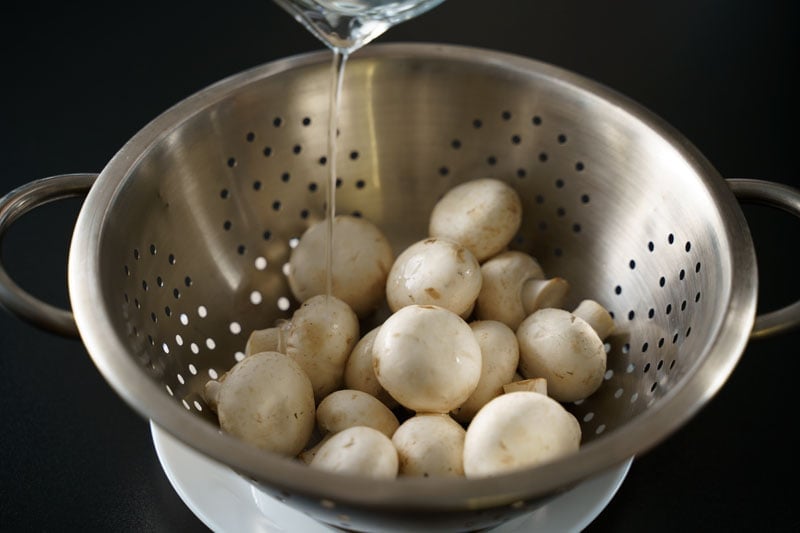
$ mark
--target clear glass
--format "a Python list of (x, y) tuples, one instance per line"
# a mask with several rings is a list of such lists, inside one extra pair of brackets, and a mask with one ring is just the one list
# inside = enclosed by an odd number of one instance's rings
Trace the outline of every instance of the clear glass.
[(425, 12), (442, 3), (445, 0), (274, 0), (327, 46), (339, 53), (348, 54), (362, 47), (385, 32), (391, 27)]

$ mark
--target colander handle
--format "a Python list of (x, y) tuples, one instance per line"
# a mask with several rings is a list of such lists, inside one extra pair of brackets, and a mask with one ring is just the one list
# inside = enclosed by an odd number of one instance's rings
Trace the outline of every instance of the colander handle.
[[(758, 204), (780, 209), (800, 218), (800, 191), (792, 187), (786, 185), (764, 180), (737, 178), (726, 179), (739, 202)], [(757, 315), (750, 337), (754, 339), (769, 337), (788, 330), (800, 325), (800, 300), (776, 310)]]
[[(64, 174), (36, 180), (13, 190), (0, 199), (0, 245), (8, 230), (16, 220), (33, 209), (53, 201), (87, 194), (98, 174)], [(72, 313), (41, 301), (18, 286), (7, 273), (0, 258), (0, 304), (16, 316), (46, 330), (68, 337), (78, 337), (79, 333)]]

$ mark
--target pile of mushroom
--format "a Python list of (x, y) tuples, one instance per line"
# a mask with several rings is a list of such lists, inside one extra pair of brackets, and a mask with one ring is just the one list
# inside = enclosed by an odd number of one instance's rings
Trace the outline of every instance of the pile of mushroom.
[[(614, 332), (614, 321), (599, 302), (586, 298), (571, 310), (564, 308), (571, 285), (559, 276), (547, 276), (533, 255), (509, 247), (522, 222), (522, 201), (506, 181), (489, 178), (465, 182), (447, 191), (432, 209), (427, 234), (394, 257), (390, 243), (377, 226), (360, 217), (337, 216), (334, 221), (333, 293), (325, 296), (324, 222), (310, 226), (292, 252), (287, 273), (289, 287), (300, 305), (289, 320), (251, 332), (245, 350), (246, 357), (223, 376), (206, 384), (206, 402), (218, 415), (222, 429), (266, 450), (290, 456), (314, 468), (384, 479), (400, 476), (490, 476), (547, 462), (577, 451), (581, 442), (581, 428), (567, 404), (590, 397), (601, 386), (606, 369), (605, 339)], [(388, 317), (381, 324), (364, 327), (380, 307), (388, 308)]]

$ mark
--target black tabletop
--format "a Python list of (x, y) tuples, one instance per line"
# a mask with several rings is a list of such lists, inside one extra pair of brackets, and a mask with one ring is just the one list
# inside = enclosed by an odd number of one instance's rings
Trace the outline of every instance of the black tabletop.
[[(753, 177), (798, 186), (798, 25), (798, 4), (787, 0), (558, 1), (450, 0), (429, 13), (391, 29), (379, 41), (425, 41), (472, 45), (511, 52), (556, 64), (610, 86), (646, 106), (682, 132), (725, 177)], [(41, 177), (72, 172), (98, 172), (132, 135), (167, 108), (217, 80), (271, 60), (321, 48), (321, 44), (269, 0), (141, 2), (8, 3), (0, 17), (0, 194)], [(200, 532), (207, 529), (179, 497), (159, 465), (148, 422), (133, 411), (101, 377), (80, 341), (49, 334), (5, 312), (0, 313), (0, 531)], [(591, 532), (690, 531), (797, 531), (800, 527), (794, 488), (798, 472), (796, 422), (799, 333), (795, 331), (767, 339), (751, 340), (723, 389), (691, 421), (655, 448), (636, 458), (617, 495), (587, 530)], [(3, 243), (4, 264), (15, 280), (38, 298), (66, 307), (66, 254), (80, 198), (42, 207), (22, 219), (10, 230)], [(744, 205), (759, 261), (759, 312), (777, 308), (800, 298), (795, 260), (799, 225), (791, 216), (775, 210)]]

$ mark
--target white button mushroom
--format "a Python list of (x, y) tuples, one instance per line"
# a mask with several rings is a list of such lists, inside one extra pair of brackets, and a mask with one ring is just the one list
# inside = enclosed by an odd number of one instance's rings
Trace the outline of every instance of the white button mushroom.
[[(384, 300), (386, 278), (394, 259), (392, 248), (387, 238), (377, 226), (364, 218), (345, 215), (336, 215), (333, 225), (332, 273), (332, 294), (347, 303), (359, 317), (363, 318), (376, 310)], [(327, 236), (327, 225), (324, 221), (313, 224), (305, 231), (290, 255), (288, 281), (293, 295), (302, 303), (313, 296), (327, 293), (325, 250)]]
[(482, 320), (499, 320), (514, 330), (524, 318), (539, 308), (561, 306), (569, 290), (569, 283), (559, 276), (547, 279), (539, 263), (530, 255), (521, 251), (509, 250), (494, 256), (481, 265), (482, 287), (476, 301), (475, 316)]
[(534, 378), (538, 377), (546, 379), (549, 396), (560, 402), (572, 402), (587, 398), (597, 390), (602, 383), (606, 367), (606, 354), (603, 342), (591, 325), (575, 314), (562, 309), (546, 308), (535, 312), (526, 318), (518, 327), (517, 334), (520, 350), (520, 373), (527, 378)]
[(345, 364), (349, 355), (359, 338), (359, 327), (358, 317), (346, 303), (334, 296), (319, 295), (306, 300), (293, 314), (286, 335), (286, 353), (298, 362), (311, 380), (317, 402), (335, 390), (341, 388)]
[(379, 400), (367, 393), (361, 391), (348, 389), (342, 389), (331, 393), (318, 404), (316, 412), (316, 418), (319, 429), (323, 433), (336, 433), (350, 427), (359, 426), (371, 427), (391, 437), (399, 425), (399, 421), (393, 412)]
[(464, 469), (466, 477), (474, 478), (496, 475), (523, 468), (537, 466), (577, 451), (580, 445), (581, 433), (578, 421), (560, 403), (545, 395), (535, 392), (512, 392), (495, 397), (479, 411), (467, 428), (464, 445)]
[(217, 396), (217, 412), (222, 430), (262, 449), (287, 456), (296, 456), (308, 442), (315, 425), (315, 403), (311, 382), (305, 373), (295, 361), (286, 355), (275, 352), (262, 352), (248, 357), (237, 363), (227, 372), (224, 380), (220, 383)]
[(302, 452), (297, 458), (309, 465), (322, 446), (332, 435), (350, 427), (361, 426), (371, 427), (380, 431), (390, 438), (399, 425), (399, 421), (393, 412), (379, 400), (370, 394), (357, 390), (342, 389), (331, 393), (318, 404), (316, 411), (318, 438), (313, 445)]
[(468, 399), (452, 412), (452, 416), (461, 423), (468, 423), (479, 409), (491, 399), (503, 393), (503, 385), (512, 381), (518, 366), (519, 358), (519, 348), (517, 339), (514, 331), (500, 321), (484, 320), (486, 321), (474, 321), (469, 324), (481, 348), (482, 360), (482, 368), (480, 380), (475, 390)]
[(417, 414), (403, 422), (391, 438), (396, 448), (399, 458), (399, 474), (407, 476), (428, 477), (459, 477), (464, 475), (463, 464), (463, 452), (466, 430), (448, 415), (442, 414)]
[(522, 218), (522, 206), (518, 193), (508, 184), (498, 179), (484, 178), (463, 183), (452, 188), (437, 202), (432, 211), (429, 222), (429, 236), (448, 239), (459, 243), (470, 249), (477, 259), (481, 262), (503, 250), (513, 238), (520, 226)]
[(356, 344), (347, 359), (344, 372), (344, 384), (345, 388), (363, 391), (373, 396), (390, 408), (394, 408), (398, 405), (397, 401), (388, 394), (378, 381), (373, 367), (373, 360), (372, 347), (380, 326), (377, 326), (364, 335)]
[(373, 361), (376, 377), (385, 390), (402, 405), (416, 412), (448, 413), (463, 403), (475, 390), (481, 375), (481, 349), (470, 327), (461, 317), (449, 310), (435, 306), (410, 305), (394, 313), (382, 324), (373, 344)]
[(464, 318), (470, 313), (481, 288), (481, 268), (476, 258), (465, 246), (449, 240), (438, 238), (428, 238), (409, 245), (395, 260), (388, 274), (386, 286), (386, 296), (390, 311), (396, 311), (405, 306), (414, 304), (423, 305), (436, 305), (450, 310)]
[(398, 456), (395, 447), (389, 437), (374, 428), (359, 426), (355, 426), (341, 431), (333, 435), (322, 444), (309, 464), (311, 467), (344, 474), (365, 476), (377, 479), (393, 479), (397, 477), (399, 466)]

